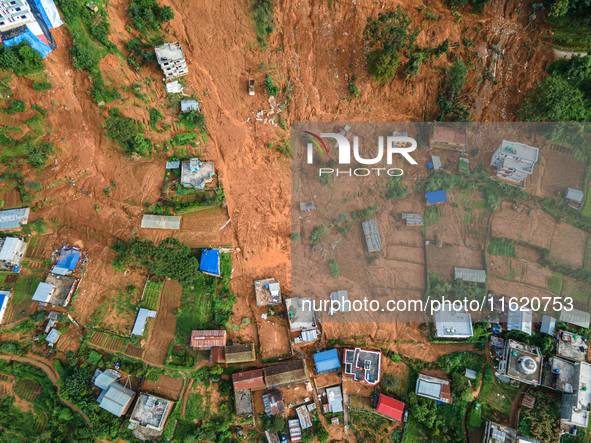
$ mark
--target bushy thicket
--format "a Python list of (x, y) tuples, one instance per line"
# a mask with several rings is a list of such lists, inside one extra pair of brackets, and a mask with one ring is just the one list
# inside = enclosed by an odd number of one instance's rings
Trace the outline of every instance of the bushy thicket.
[(168, 6), (162, 6), (155, 0), (132, 0), (129, 6), (129, 13), (131, 21), (134, 26), (138, 31), (142, 32), (160, 29), (163, 22), (167, 22), (173, 19), (175, 16), (173, 9)]
[(122, 116), (117, 109), (113, 109), (109, 118), (105, 122), (106, 136), (117, 142), (126, 152), (130, 153), (134, 152), (141, 155), (147, 155), (152, 151), (153, 147), (151, 139), (145, 138), (138, 130), (136, 121), (134, 119)]
[(251, 0), (252, 16), (254, 22), (257, 39), (261, 47), (266, 47), (267, 43), (267, 36), (273, 32), (273, 14), (274, 0)]
[(41, 55), (31, 47), (29, 43), (24, 41), (14, 46), (4, 46), (0, 47), (0, 68), (4, 70), (11, 70), (18, 75), (24, 75), (41, 71), (44, 67)]

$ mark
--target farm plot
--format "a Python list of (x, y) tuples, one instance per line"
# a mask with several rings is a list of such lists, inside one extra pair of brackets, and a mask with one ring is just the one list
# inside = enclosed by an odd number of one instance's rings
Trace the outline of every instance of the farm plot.
[(549, 257), (550, 259), (564, 263), (575, 268), (582, 268), (583, 264), (588, 234), (580, 229), (566, 223), (558, 223), (555, 227), (550, 246), (551, 253)]
[(130, 343), (127, 347), (125, 354), (129, 356), (141, 359), (143, 356), (144, 349), (137, 347)]
[(25, 255), (25, 258), (36, 260), (41, 260), (45, 259), (50, 258), (52, 247), (51, 249), (52, 236), (48, 235), (42, 236), (36, 236), (30, 239)]
[(34, 311), (35, 303), (32, 302), (32, 296), (37, 286), (42, 280), (42, 278), (34, 275), (29, 275), (27, 276), (21, 276), (17, 281), (14, 293), (9, 306), (7, 315), (4, 324), (10, 324), (28, 316)]
[(540, 153), (543, 161), (537, 164), (535, 169), (539, 170), (538, 174), (534, 174), (529, 181), (525, 191), (545, 198), (560, 198), (565, 189), (569, 187), (575, 189), (583, 189), (583, 184), (584, 176), (587, 165), (583, 162), (575, 159), (573, 155), (557, 151), (544, 149)]
[(2, 272), (4, 273), (0, 273), (0, 290), (12, 290), (14, 286), (14, 283), (16, 283), (18, 276), (18, 274), (10, 273), (6, 273)]
[(47, 427), (48, 419), (47, 414), (44, 412), (38, 416), (36, 420), (34, 429), (37, 434), (40, 434), (45, 431), (46, 427)]
[(22, 399), (31, 403), (34, 403), (42, 391), (42, 386), (39, 384), (31, 380), (22, 379), (16, 381), (15, 387), (15, 391), (16, 395)]
[(528, 215), (530, 211), (526, 209), (519, 211), (513, 210), (510, 202), (502, 202), (500, 210), (496, 211), (491, 218), (491, 233), (493, 238), (508, 238), (519, 242), (523, 242), (544, 248), (550, 248), (552, 237), (556, 223), (555, 219), (542, 211), (534, 209), (531, 217)]
[(499, 256), (489, 256), (489, 272), (491, 276), (526, 284), (548, 290), (559, 295), (560, 293), (562, 278), (561, 274), (553, 272), (537, 264), (514, 258)]
[(12, 390), (13, 389), (13, 385), (8, 383), (3, 383), (1, 384), (0, 385), (0, 397), (4, 397), (8, 395)]
[(181, 391), (183, 386), (183, 380), (174, 378), (167, 375), (161, 374), (157, 383), (146, 379), (142, 386), (142, 390), (149, 392), (153, 392), (157, 395), (161, 395), (165, 398), (172, 400), (178, 400)]
[(193, 289), (184, 289), (181, 300), (182, 311), (178, 317), (176, 328), (176, 342), (183, 345), (190, 334), (192, 330), (207, 329), (211, 319), (211, 307), (213, 294), (210, 288), (201, 287)]
[(562, 293), (562, 297), (571, 297), (573, 300), (573, 308), (584, 311), (589, 311), (589, 299), (591, 295), (591, 287), (570, 278), (564, 277), (563, 282)]
[(108, 336), (106, 340), (103, 345), (104, 348), (111, 351), (118, 352), (122, 352), (126, 349), (126, 345), (127, 343), (125, 339), (113, 336)]
[(14, 208), (20, 208), (23, 204), (22, 199), (20, 191), (18, 187), (18, 183), (16, 179), (10, 179), (5, 182), (0, 183), (0, 209), (4, 210)]
[[(488, 212), (482, 210), (474, 209), (470, 207), (464, 207), (465, 214), (461, 227), (465, 246), (483, 248), (486, 240), (490, 215)], [(461, 208), (456, 210), (461, 213)]]
[(443, 280), (452, 280), (454, 277), (454, 267), (470, 268), (475, 269), (484, 269), (484, 255), (483, 251), (477, 250), (455, 245), (445, 245), (441, 247), (437, 247), (433, 242), (426, 246), (427, 256), (427, 263), (429, 272), (437, 273)]
[(92, 337), (89, 343), (94, 346), (101, 347), (103, 347), (103, 345), (107, 337), (108, 337), (107, 334), (99, 332), (95, 332)]
[(157, 311), (161, 293), (163, 285), (163, 282), (158, 282), (148, 281), (144, 291), (142, 303), (142, 307), (150, 310)]
[[(536, 298), (542, 301), (544, 297), (553, 299), (557, 295), (547, 290), (520, 283), (501, 279), (494, 277), (490, 277), (488, 286), (489, 290), (495, 292), (497, 297), (504, 296), (510, 298), (514, 297), (519, 305), (523, 304), (521, 300), (523, 298), (531, 299)], [(548, 304), (546, 312), (551, 314), (555, 312), (552, 308), (552, 303)], [(540, 310), (540, 312), (544, 312), (544, 306), (546, 302), (544, 301)]]

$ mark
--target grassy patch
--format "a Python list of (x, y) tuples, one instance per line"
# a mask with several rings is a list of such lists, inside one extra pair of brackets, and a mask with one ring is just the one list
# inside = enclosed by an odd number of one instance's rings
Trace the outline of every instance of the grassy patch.
[(563, 278), (562, 274), (557, 272), (553, 272), (553, 276), (548, 279), (548, 290), (558, 295), (560, 295), (563, 283)]
[(513, 240), (508, 239), (504, 238), (494, 238), (489, 242), (488, 246), (488, 250), (489, 254), (493, 255), (511, 257), (517, 257), (516, 251)]
[(153, 282), (149, 281), (146, 286), (144, 294), (144, 298), (142, 303), (142, 307), (150, 310), (157, 311), (160, 297), (163, 285), (163, 282)]
[(12, 306), (11, 321), (16, 321), (26, 316), (26, 311), (32, 302), (32, 296), (38, 284), (44, 280), (40, 277), (31, 275), (29, 276), (23, 276), (18, 279), (12, 301)]

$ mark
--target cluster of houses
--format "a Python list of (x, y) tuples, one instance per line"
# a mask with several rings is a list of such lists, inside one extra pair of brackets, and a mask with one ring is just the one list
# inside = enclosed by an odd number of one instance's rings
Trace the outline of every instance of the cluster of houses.
[[(539, 158), (539, 148), (519, 142), (503, 140), (492, 156), (491, 165), (495, 170), (495, 176), (499, 179), (510, 184), (525, 188), (527, 182), (527, 178), (533, 174), (535, 166)], [(469, 164), (469, 160), (465, 157), (468, 136), (467, 131), (443, 126), (432, 126), (429, 142), (430, 149), (441, 149), (458, 151), (461, 156), (460, 161)], [(564, 193), (564, 197), (570, 207), (578, 210), (582, 209), (584, 201), (584, 194), (582, 190), (567, 188)], [(448, 201), (445, 189), (425, 193), (428, 206), (437, 205)], [(432, 161), (427, 164), (430, 169), (439, 170), (442, 166), (440, 157), (432, 155)]]
[(99, 392), (97, 400), (101, 408), (118, 417), (126, 415), (135, 399), (135, 405), (129, 417), (130, 424), (129, 428), (133, 430), (134, 436), (143, 440), (150, 440), (159, 438), (162, 433), (167, 419), (173, 408), (174, 403), (163, 398), (147, 393), (139, 393), (136, 400), (136, 393), (125, 385), (121, 384), (121, 375), (118, 371), (111, 369), (102, 370), (97, 369), (93, 375), (92, 382)]

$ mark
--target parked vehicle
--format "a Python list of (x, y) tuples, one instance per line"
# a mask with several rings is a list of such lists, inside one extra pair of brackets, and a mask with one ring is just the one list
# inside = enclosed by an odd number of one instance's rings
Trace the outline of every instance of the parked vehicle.
[(249, 79), (248, 90), (249, 91), (249, 95), (254, 96), (255, 94), (255, 83), (254, 79)]

